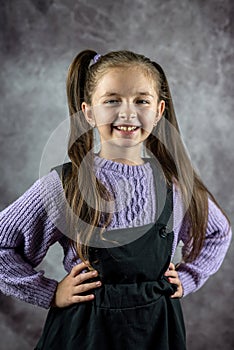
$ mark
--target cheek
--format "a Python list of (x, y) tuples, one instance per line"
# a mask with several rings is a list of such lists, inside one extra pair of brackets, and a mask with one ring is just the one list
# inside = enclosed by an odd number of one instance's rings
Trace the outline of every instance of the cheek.
[(97, 124), (101, 126), (108, 126), (113, 123), (116, 117), (116, 113), (113, 110), (101, 107), (102, 106), (95, 106), (94, 111), (93, 109), (94, 117), (95, 119)]
[(148, 111), (144, 113), (143, 113), (141, 117), (141, 119), (142, 129), (146, 132), (150, 133), (151, 132), (153, 127), (153, 123), (155, 122), (156, 112), (154, 111)]
[(111, 124), (107, 124), (99, 126), (98, 125), (98, 129), (97, 127), (100, 137), (107, 140), (108, 139), (113, 136), (113, 131), (110, 125)]

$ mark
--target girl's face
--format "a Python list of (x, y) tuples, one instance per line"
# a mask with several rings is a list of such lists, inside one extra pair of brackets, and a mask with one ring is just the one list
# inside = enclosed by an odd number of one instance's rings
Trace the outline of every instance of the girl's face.
[(84, 102), (82, 104), (82, 110), (87, 120), (91, 125), (95, 123), (99, 133), (102, 146), (110, 155), (111, 149), (113, 152), (121, 147), (123, 152), (129, 152), (131, 148), (131, 153), (140, 152), (140, 147), (149, 135), (154, 127), (154, 123), (158, 121), (162, 116), (166, 103), (162, 100), (158, 102), (158, 97), (154, 81), (146, 75), (140, 67), (134, 67), (127, 68), (120, 67), (109, 69), (101, 78), (98, 83), (92, 97), (92, 104), (91, 106)]

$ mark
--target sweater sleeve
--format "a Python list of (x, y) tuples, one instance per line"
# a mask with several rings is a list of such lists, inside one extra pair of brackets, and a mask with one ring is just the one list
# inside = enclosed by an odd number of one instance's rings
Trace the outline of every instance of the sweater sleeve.
[(39, 179), (20, 197), (0, 213), (0, 289), (4, 294), (14, 296), (22, 300), (45, 308), (49, 308), (55, 292), (58, 281), (44, 277), (44, 270), (36, 271), (35, 268), (43, 259), (50, 246), (60, 239), (62, 235), (61, 231), (57, 229), (55, 223), (61, 209), (59, 203), (54, 203), (55, 194), (61, 191), (61, 184), (57, 173), (54, 171)]
[[(220, 210), (212, 200), (208, 197), (208, 221), (204, 245), (198, 257), (192, 263), (181, 263), (177, 269), (184, 291), (183, 296), (196, 291), (203, 286), (210, 276), (217, 272), (223, 261), (230, 244), (232, 235), (232, 231), (225, 216), (224, 216)], [(183, 242), (185, 244), (182, 250), (182, 256), (188, 240), (189, 223), (185, 221), (182, 224), (179, 237)]]

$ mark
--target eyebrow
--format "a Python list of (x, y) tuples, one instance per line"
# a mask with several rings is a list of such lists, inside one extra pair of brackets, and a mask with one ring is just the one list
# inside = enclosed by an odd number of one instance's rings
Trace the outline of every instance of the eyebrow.
[[(113, 96), (120, 95), (119, 93), (115, 92), (107, 92), (101, 96), (101, 98), (104, 97), (108, 97)], [(156, 97), (153, 95), (149, 92), (139, 92), (134, 95), (137, 95), (147, 96)]]

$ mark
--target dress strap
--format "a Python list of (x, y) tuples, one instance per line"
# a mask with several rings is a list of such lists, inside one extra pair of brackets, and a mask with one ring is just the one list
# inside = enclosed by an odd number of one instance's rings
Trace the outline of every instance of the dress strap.
[(151, 165), (153, 171), (155, 184), (156, 194), (156, 207), (155, 222), (161, 226), (162, 226), (162, 230), (165, 234), (170, 233), (173, 229), (173, 191), (172, 184), (167, 182), (160, 165), (155, 161), (151, 158), (147, 158)]
[(68, 162), (54, 167), (52, 168), (51, 168), (50, 172), (54, 170), (57, 172), (61, 180), (63, 176), (65, 176), (71, 171), (71, 167), (72, 163), (70, 162)]

